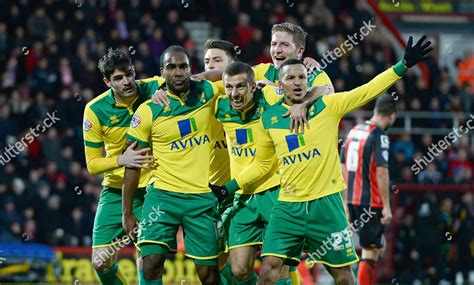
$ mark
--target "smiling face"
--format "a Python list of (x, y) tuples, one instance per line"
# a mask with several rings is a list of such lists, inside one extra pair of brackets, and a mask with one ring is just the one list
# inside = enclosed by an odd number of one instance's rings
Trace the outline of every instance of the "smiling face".
[(130, 66), (125, 70), (115, 69), (113, 73), (110, 76), (110, 80), (104, 77), (104, 81), (109, 88), (113, 91), (114, 95), (124, 99), (130, 98), (136, 95), (135, 72), (132, 66)]
[(306, 95), (308, 86), (307, 83), (307, 73), (305, 68), (303, 64), (293, 64), (289, 65), (285, 65), (280, 71), (280, 80), (278, 84), (279, 88), (283, 90), (285, 98), (285, 102), (290, 105), (295, 104), (301, 103)]
[(162, 76), (165, 78), (166, 84), (170, 91), (177, 95), (187, 92), (189, 89), (189, 85), (191, 73), (191, 69), (189, 59), (185, 53), (181, 52), (174, 51), (170, 51), (164, 55), (163, 60), (161, 71)]
[(215, 69), (218, 70), (224, 70), (228, 64), (232, 63), (233, 62), (224, 50), (216, 48), (211, 48), (206, 51), (206, 52), (204, 56), (204, 66), (206, 71)]
[(274, 66), (278, 69), (283, 62), (288, 59), (300, 59), (304, 51), (304, 47), (297, 47), (293, 40), (293, 35), (287, 32), (281, 31), (277, 31), (272, 34), (271, 44), (270, 51), (271, 56)]
[(231, 103), (232, 108), (238, 111), (246, 109), (251, 103), (253, 99), (253, 94), (255, 90), (256, 86), (255, 82), (250, 83), (247, 77), (246, 73), (241, 73), (236, 75), (230, 76), (224, 73), (223, 80), (226, 94), (229, 98)]

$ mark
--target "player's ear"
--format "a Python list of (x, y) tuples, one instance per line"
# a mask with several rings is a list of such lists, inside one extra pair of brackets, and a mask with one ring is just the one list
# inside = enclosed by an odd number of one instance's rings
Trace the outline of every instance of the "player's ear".
[(107, 87), (111, 88), (110, 81), (110, 80), (105, 77), (103, 77), (103, 79), (104, 83), (108, 86)]
[(395, 122), (397, 115), (397, 114), (395, 111), (391, 116), (391, 120), (392, 124)]
[(305, 50), (305, 48), (303, 45), (301, 48), (300, 46), (297, 50), (297, 54), (298, 54), (301, 59)]
[(251, 91), (253, 94), (256, 90), (256, 86), (257, 86), (255, 81), (254, 80), (251, 84)]

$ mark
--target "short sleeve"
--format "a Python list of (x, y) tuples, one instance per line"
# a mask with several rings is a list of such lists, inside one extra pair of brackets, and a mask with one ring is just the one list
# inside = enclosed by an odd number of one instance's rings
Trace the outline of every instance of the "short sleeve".
[(101, 126), (98, 119), (96, 115), (90, 107), (86, 106), (84, 113), (83, 124), (83, 134), (85, 146), (93, 148), (101, 148), (104, 146), (102, 133)]
[(252, 68), (254, 72), (255, 77), (255, 81), (264, 80), (266, 79), (265, 74), (268, 69), (269, 64), (263, 64), (263, 63), (252, 67)]
[(282, 95), (278, 94), (281, 93), (279, 88), (275, 86), (270, 85), (266, 85), (262, 90), (263, 92), (264, 98), (266, 102), (269, 106), (273, 105), (277, 103), (281, 100), (282, 96)]

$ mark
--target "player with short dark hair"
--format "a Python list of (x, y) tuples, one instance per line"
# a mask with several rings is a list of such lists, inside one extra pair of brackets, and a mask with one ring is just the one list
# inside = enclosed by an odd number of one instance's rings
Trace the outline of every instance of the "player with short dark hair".
[(235, 45), (227, 41), (218, 39), (210, 39), (205, 42), (204, 57), (204, 64), (205, 70), (219, 69), (223, 70), (229, 64), (236, 60), (236, 54)]
[[(216, 118), (223, 124), (230, 155), (231, 176), (235, 177), (251, 163), (259, 150), (256, 146), (263, 131), (259, 125), (262, 112), (270, 105), (279, 101), (282, 97), (268, 90), (273, 90), (274, 86), (267, 86), (262, 89), (257, 89), (253, 71), (250, 65), (242, 62), (234, 62), (225, 69), (223, 79), (226, 95), (218, 98), (216, 105)], [(263, 243), (264, 233), (270, 219), (271, 211), (278, 198), (280, 179), (276, 157), (272, 160), (272, 170), (250, 185), (237, 193), (234, 203), (234, 211), (229, 230), (229, 245), (232, 270), (238, 284), (256, 284), (257, 276), (253, 269), (257, 252)], [(295, 112), (300, 112), (316, 100), (312, 88), (303, 104), (296, 105), (291, 109)], [(287, 266), (280, 273), (280, 277), (276, 284), (288, 284), (289, 280)]]
[[(164, 269), (165, 255), (177, 250), (176, 235), (179, 226), (183, 227), (186, 255), (194, 260), (198, 276), (203, 284), (219, 284), (219, 273), (217, 265), (217, 258), (220, 252), (218, 226), (219, 221), (213, 210), (216, 205), (216, 200), (208, 186), (210, 157), (212, 146), (210, 138), (210, 118), (214, 100), (219, 92), (211, 82), (205, 80), (198, 82), (190, 80), (190, 60), (184, 49), (179, 46), (171, 46), (162, 53), (161, 72), (165, 80), (170, 104), (165, 106), (155, 105), (148, 101), (140, 105), (133, 117), (127, 135), (129, 141), (138, 143), (140, 149), (151, 146), (155, 163), (152, 167), (154, 182), (148, 186), (143, 207), (143, 217), (158, 209), (160, 214), (140, 227), (138, 242), (143, 258), (145, 284), (162, 284), (162, 277)], [(130, 220), (131, 198), (136, 190), (140, 173), (140, 168), (126, 168), (123, 188), (124, 194), (124, 221)]]
[[(135, 80), (135, 72), (130, 57), (124, 52), (114, 49), (109, 49), (99, 61), (98, 67), (105, 83), (109, 89), (88, 103), (84, 111), (83, 132), (86, 162), (89, 172), (94, 175), (105, 174), (102, 184), (103, 188), (101, 192), (93, 228), (92, 263), (101, 283), (106, 284), (129, 284), (124, 275), (120, 272), (116, 263), (117, 248), (121, 247), (122, 238), (125, 234), (122, 224), (122, 194), (121, 189), (124, 177), (124, 167), (139, 167), (144, 168), (139, 179), (138, 189), (133, 197), (131, 210), (136, 220), (140, 220), (145, 189), (151, 176), (146, 164), (151, 162), (152, 156), (146, 156), (147, 149), (135, 150), (136, 143), (126, 148), (125, 135), (133, 114), (140, 104), (148, 100), (165, 80), (158, 76), (142, 80)], [(139, 280), (143, 278), (141, 257), (138, 252), (137, 265)], [(102, 155), (105, 149), (106, 156)]]
[[(391, 211), (389, 193), (389, 172), (388, 168), (389, 152), (389, 138), (386, 131), (395, 121), (397, 114), (397, 104), (392, 96), (385, 94), (377, 99), (374, 110), (374, 114), (371, 119), (357, 125), (351, 129), (346, 138), (344, 146), (341, 150), (341, 162), (347, 186), (345, 198), (348, 207), (349, 217), (358, 232), (362, 249), (362, 255), (357, 278), (360, 285), (371, 285), (374, 274), (375, 265), (381, 254), (384, 243), (383, 233), (385, 225), (389, 224), (391, 217)], [(368, 219), (361, 218), (367, 214), (371, 213)]]

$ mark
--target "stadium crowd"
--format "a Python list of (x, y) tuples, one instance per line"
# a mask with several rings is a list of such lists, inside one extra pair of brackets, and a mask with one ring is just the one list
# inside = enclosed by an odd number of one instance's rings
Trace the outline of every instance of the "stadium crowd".
[[(374, 18), (359, 2), (341, 1), (210, 1), (196, 5), (189, 1), (153, 0), (145, 2), (137, 0), (125, 1), (110, 0), (26, 1), (4, 1), (0, 14), (0, 68), (1, 72), (0, 104), (0, 241), (12, 242), (35, 241), (53, 245), (90, 246), (94, 214), (101, 188), (100, 179), (89, 174), (85, 167), (82, 136), (82, 114), (86, 103), (107, 89), (97, 68), (98, 60), (110, 46), (130, 51), (138, 79), (154, 76), (159, 73), (159, 56), (166, 47), (173, 44), (183, 45), (192, 57), (193, 71), (202, 71), (202, 59), (196, 57), (196, 46), (182, 23), (192, 20), (208, 21), (221, 29), (221, 38), (230, 40), (241, 48), (240, 60), (253, 64), (272, 61), (269, 54), (270, 28), (274, 23), (289, 21), (300, 23), (309, 34), (305, 54), (320, 61), (325, 51), (341, 45), (347, 35), (357, 33), (360, 27)], [(445, 232), (453, 232), (454, 240), (467, 238), (456, 234), (461, 226), (472, 233), (472, 198), (446, 197), (442, 202), (431, 194), (424, 199), (402, 198), (401, 205), (404, 213), (398, 235), (402, 240), (396, 242), (396, 259), (406, 261), (400, 276), (416, 276), (409, 271), (426, 272), (421, 268), (408, 264), (419, 258), (431, 258), (423, 252), (437, 245), (417, 243), (409, 236), (418, 233), (427, 234), (428, 220), (437, 225), (432, 230), (443, 238)], [(441, 138), (427, 134), (421, 136), (407, 134), (391, 138), (391, 179), (394, 183), (453, 184), (473, 183), (474, 158), (469, 136), (462, 136), (457, 143), (435, 157), (435, 161), (416, 176), (410, 168), (415, 159), (419, 159), (428, 152), (428, 147)], [(433, 111), (433, 118), (428, 122), (412, 122), (416, 126), (451, 127), (444, 121), (436, 117), (436, 111), (452, 112), (453, 116), (461, 112), (472, 113), (474, 94), (467, 84), (452, 77), (448, 70), (433, 59), (429, 62), (431, 76), (429, 85), (412, 72), (388, 91), (398, 94), (400, 111)], [(348, 90), (362, 84), (392, 64), (397, 58), (382, 29), (376, 28), (349, 52), (325, 68), (337, 91)], [(59, 120), (39, 134), (25, 147), (19, 148), (16, 143), (54, 112)], [(458, 261), (448, 254), (438, 255), (420, 265), (429, 268)], [(6, 155), (8, 145), (15, 145), (14, 155)], [(460, 213), (461, 209), (467, 209), (470, 225)], [(459, 64), (472, 58), (459, 59)]]

